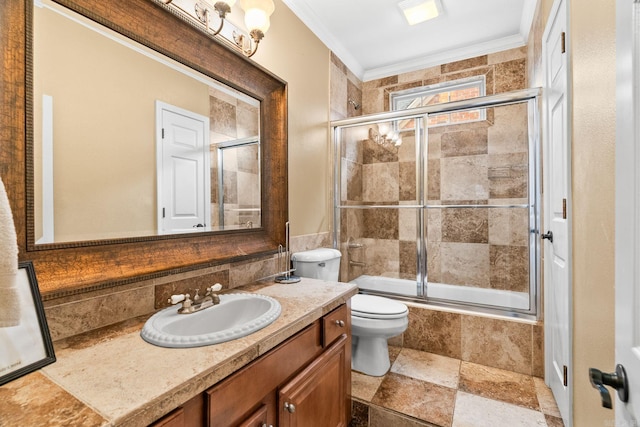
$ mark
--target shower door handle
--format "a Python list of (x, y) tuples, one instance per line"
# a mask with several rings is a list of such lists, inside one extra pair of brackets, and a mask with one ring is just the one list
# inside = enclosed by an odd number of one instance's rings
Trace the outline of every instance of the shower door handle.
[(548, 239), (552, 244), (553, 242), (553, 235), (552, 231), (548, 231), (547, 233), (541, 235), (542, 240), (543, 239)]

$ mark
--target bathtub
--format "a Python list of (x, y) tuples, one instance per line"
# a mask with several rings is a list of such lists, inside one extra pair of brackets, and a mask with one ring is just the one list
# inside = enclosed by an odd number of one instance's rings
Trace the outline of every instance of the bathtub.
[[(427, 295), (429, 299), (433, 299), (476, 304), (525, 310), (529, 310), (529, 295), (524, 292), (519, 292), (491, 289), (428, 282)], [(406, 296), (418, 296), (418, 286), (416, 281), (382, 276), (361, 275), (350, 282), (356, 284), (364, 291), (391, 293)]]

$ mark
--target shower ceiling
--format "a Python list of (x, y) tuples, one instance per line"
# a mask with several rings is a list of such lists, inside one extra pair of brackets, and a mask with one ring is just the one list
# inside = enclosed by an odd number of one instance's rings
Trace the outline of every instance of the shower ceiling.
[(361, 80), (366, 81), (463, 59), (522, 46), (526, 44), (538, 0), (442, 0), (444, 13), (435, 19), (412, 26), (408, 25), (397, 4), (400, 0), (282, 0)]

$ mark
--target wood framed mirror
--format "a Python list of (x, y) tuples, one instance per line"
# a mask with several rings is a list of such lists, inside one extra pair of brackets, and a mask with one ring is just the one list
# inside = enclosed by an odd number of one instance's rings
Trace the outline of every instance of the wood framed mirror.
[(287, 116), (286, 83), (220, 41), (205, 34), (159, 2), (151, 0), (53, 0), (58, 4), (102, 25), (260, 102), (260, 145), (261, 228), (162, 236), (147, 236), (46, 244), (35, 244), (34, 200), (33, 55), (33, 0), (5, 0), (0, 5), (0, 40), (4, 54), (0, 83), (3, 113), (0, 117), (0, 175), (5, 184), (13, 211), (20, 252), (20, 261), (33, 261), (43, 297), (47, 299), (104, 288), (179, 272), (275, 253), (279, 244), (284, 244), (288, 202), (287, 193)]

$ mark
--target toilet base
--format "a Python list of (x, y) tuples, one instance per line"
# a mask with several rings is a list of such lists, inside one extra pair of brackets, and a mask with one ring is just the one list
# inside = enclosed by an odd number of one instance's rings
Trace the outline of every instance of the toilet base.
[(359, 337), (353, 336), (352, 347), (352, 369), (370, 376), (382, 376), (386, 374), (390, 367), (390, 363), (387, 340), (387, 337)]

